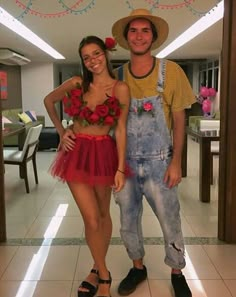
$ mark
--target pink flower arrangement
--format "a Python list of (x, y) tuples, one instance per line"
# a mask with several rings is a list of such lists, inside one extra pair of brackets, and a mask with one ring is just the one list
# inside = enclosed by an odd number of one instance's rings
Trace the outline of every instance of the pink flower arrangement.
[(197, 101), (202, 105), (202, 110), (205, 117), (212, 117), (212, 102), (214, 99), (217, 93), (215, 89), (214, 88), (210, 88), (203, 86), (201, 86), (200, 91), (198, 96), (196, 96)]

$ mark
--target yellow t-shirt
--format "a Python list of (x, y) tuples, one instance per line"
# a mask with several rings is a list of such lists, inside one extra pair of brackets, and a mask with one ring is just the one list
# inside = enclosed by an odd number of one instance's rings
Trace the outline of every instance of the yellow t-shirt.
[[(163, 108), (168, 127), (171, 128), (171, 113), (183, 110), (188, 107), (196, 101), (195, 96), (188, 80), (183, 70), (177, 63), (167, 60), (166, 61), (166, 66), (164, 86), (163, 99)], [(130, 63), (123, 64), (123, 79), (128, 85), (130, 89), (131, 97), (137, 99), (141, 99), (157, 95), (159, 95), (157, 89), (158, 73), (159, 63), (159, 59), (156, 59), (156, 62), (152, 72), (148, 76), (140, 78), (135, 77), (130, 73), (128, 65)], [(118, 72), (116, 68), (115, 74), (118, 78)]]

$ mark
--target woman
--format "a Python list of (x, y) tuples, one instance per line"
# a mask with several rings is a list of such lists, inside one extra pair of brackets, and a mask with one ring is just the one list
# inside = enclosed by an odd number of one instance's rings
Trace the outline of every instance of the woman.
[[(60, 149), (51, 167), (52, 175), (66, 181), (77, 204), (84, 220), (86, 240), (94, 260), (94, 266), (87, 278), (81, 284), (78, 290), (78, 297), (89, 297), (94, 295), (103, 297), (110, 296), (111, 277), (105, 262), (112, 231), (112, 224), (109, 209), (112, 188), (115, 192), (121, 191), (125, 182), (126, 124), (130, 101), (129, 89), (126, 83), (115, 80), (108, 59), (108, 50), (105, 43), (99, 38), (95, 36), (88, 36), (81, 41), (79, 48), (79, 53), (82, 63), (83, 78), (73, 77), (65, 82), (45, 97), (44, 102), (49, 115), (60, 136)], [(73, 116), (73, 125), (70, 131), (66, 133), (56, 112), (55, 103), (63, 100), (66, 112)], [(115, 141), (108, 133), (114, 128)]]

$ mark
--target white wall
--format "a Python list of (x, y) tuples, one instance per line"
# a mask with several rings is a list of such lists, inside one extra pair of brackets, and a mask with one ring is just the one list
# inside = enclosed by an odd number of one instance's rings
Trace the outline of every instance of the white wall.
[(199, 77), (198, 79), (199, 73), (199, 63), (197, 62), (193, 62), (193, 73), (192, 88), (196, 96), (197, 94), (198, 96), (199, 90)]
[(54, 89), (54, 67), (52, 63), (31, 63), (22, 67), (21, 68), (21, 72), (22, 94), (22, 107), (24, 111), (29, 110), (35, 110), (37, 115), (45, 115), (45, 126), (54, 126), (50, 119), (44, 106), (43, 100), (46, 95)]
[(213, 104), (214, 112), (217, 111), (221, 110), (220, 109), (220, 90), (221, 74), (221, 56), (219, 56), (219, 67), (218, 82), (218, 91), (214, 100)]

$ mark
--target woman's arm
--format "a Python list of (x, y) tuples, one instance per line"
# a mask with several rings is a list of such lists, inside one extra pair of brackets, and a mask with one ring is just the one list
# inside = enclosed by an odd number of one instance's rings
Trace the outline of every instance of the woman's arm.
[(44, 104), (48, 113), (49, 116), (58, 132), (61, 137), (64, 133), (64, 129), (62, 125), (56, 110), (55, 105), (57, 102), (62, 101), (62, 100), (66, 93), (67, 92), (75, 88), (77, 83), (81, 83), (81, 78), (79, 77), (73, 77), (67, 80), (58, 87), (48, 94), (44, 99)]
[(126, 148), (126, 146), (127, 128), (126, 130), (127, 123), (127, 119), (129, 110), (130, 100), (130, 94), (129, 89), (127, 84), (123, 82), (119, 82), (115, 90), (115, 94), (119, 101), (122, 105), (123, 106), (115, 131), (115, 135), (117, 147), (118, 155), (118, 168), (116, 176), (117, 175), (123, 175), (123, 177), (125, 177), (124, 173), (125, 173)]
[[(59, 135), (61, 140), (62, 140), (65, 130), (60, 120), (57, 112), (55, 106), (56, 103), (62, 100), (66, 93), (67, 92), (75, 88), (78, 83), (82, 84), (82, 80), (80, 77), (76, 76), (67, 80), (58, 87), (48, 94), (44, 99), (44, 104), (45, 106), (49, 116), (53, 123)], [(70, 137), (66, 137), (67, 141), (68, 148), (72, 146), (74, 145), (71, 141)]]

